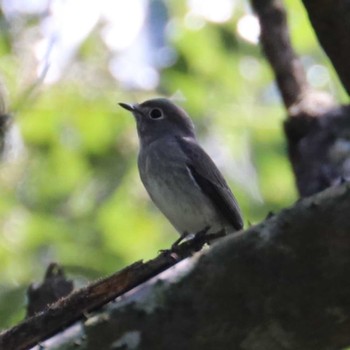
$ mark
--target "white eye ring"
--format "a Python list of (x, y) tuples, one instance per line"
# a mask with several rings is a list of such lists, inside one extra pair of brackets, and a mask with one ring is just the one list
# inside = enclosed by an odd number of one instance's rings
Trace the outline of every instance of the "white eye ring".
[(163, 118), (163, 113), (161, 109), (157, 108), (154, 108), (149, 111), (149, 117), (154, 120), (160, 119)]

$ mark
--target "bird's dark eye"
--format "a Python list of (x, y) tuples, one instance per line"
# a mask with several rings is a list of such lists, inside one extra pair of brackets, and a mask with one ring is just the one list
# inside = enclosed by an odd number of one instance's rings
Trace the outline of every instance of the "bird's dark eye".
[(153, 108), (155, 109), (150, 110), (149, 115), (151, 119), (159, 119), (163, 117), (163, 114), (161, 110), (157, 108)]

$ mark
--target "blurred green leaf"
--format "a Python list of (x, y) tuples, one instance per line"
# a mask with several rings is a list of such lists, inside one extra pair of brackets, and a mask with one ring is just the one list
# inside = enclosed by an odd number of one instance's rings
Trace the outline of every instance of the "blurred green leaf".
[[(237, 22), (247, 14), (246, 2), (237, 2), (233, 18), (226, 23), (213, 23), (197, 17), (197, 27), (188, 25), (189, 12), (187, 1), (166, 1), (169, 8), (168, 38), (177, 56), (174, 64), (160, 71), (160, 85), (156, 91), (127, 90), (111, 75), (112, 53), (101, 38), (105, 33), (104, 23), (99, 23), (75, 54), (63, 77), (54, 84), (42, 84), (36, 77), (36, 55), (40, 42), (38, 20), (44, 20), (46, 16), (32, 21), (23, 14), (13, 19), (0, 41), (0, 74), (10, 98), (9, 105), (16, 109), (14, 119), (21, 132), (25, 149), (18, 157), (0, 164), (0, 271), (1, 275), (0, 296), (0, 327), (7, 327), (22, 318), (25, 301), (24, 290), (32, 281), (41, 280), (47, 265), (55, 260), (65, 267), (66, 271), (81, 283), (115, 271), (136, 260), (152, 258), (162, 249), (166, 248), (179, 236), (150, 200), (140, 181), (136, 168), (138, 143), (135, 123), (127, 112), (118, 107), (117, 101), (138, 102), (154, 96), (179, 94), (185, 101), (178, 101), (191, 115), (196, 126), (199, 140), (218, 162), (241, 205), (246, 224), (262, 221), (270, 211), (277, 211), (292, 204), (297, 198), (292, 172), (288, 161), (282, 124), (285, 114), (273, 81), (273, 75), (258, 46), (245, 41), (237, 31)], [(318, 45), (301, 3), (287, 0), (288, 16), (293, 42), (305, 65), (317, 63), (327, 66), (331, 80), (326, 87), (341, 99), (345, 96), (333, 70)]]

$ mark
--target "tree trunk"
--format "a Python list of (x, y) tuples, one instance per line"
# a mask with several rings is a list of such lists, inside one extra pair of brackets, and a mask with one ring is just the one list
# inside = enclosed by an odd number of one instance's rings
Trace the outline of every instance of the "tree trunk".
[[(342, 185), (298, 202), (293, 208), (288, 209), (245, 232), (224, 238), (205, 251), (187, 259), (109, 305), (106, 310), (88, 318), (84, 323), (66, 330), (65, 337), (58, 335), (56, 339), (63, 344), (58, 349), (139, 349), (146, 350), (209, 349), (280, 350), (284, 349), (313, 350), (340, 349), (350, 344), (350, 185)], [(44, 349), (57, 349), (52, 344)], [(54, 337), (51, 344), (56, 342)]]

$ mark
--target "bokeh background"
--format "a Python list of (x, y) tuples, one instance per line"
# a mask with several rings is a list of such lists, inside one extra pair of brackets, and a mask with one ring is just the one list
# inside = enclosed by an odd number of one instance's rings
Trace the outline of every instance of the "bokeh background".
[[(118, 106), (117, 102), (139, 102), (155, 96), (171, 97), (188, 111), (194, 120), (200, 142), (213, 158), (226, 177), (242, 208), (246, 226), (259, 222), (269, 213), (290, 205), (297, 199), (293, 176), (287, 157), (282, 123), (285, 115), (272, 75), (258, 45), (259, 25), (246, 0), (2, 0), (0, 16), (0, 73), (2, 93), (1, 109), (10, 111), (14, 122), (7, 136), (0, 166), (0, 328), (8, 327), (24, 317), (25, 290), (30, 283), (41, 280), (47, 265), (53, 261), (58, 262), (78, 285), (113, 272), (137, 260), (151, 258), (177, 238), (177, 233), (151, 203), (138, 177), (136, 162), (138, 143), (133, 117)], [(288, 0), (286, 4), (293, 43), (301, 57), (311, 86), (329, 91), (341, 101), (345, 96), (325, 56), (319, 47), (302, 6), (298, 1)]]

